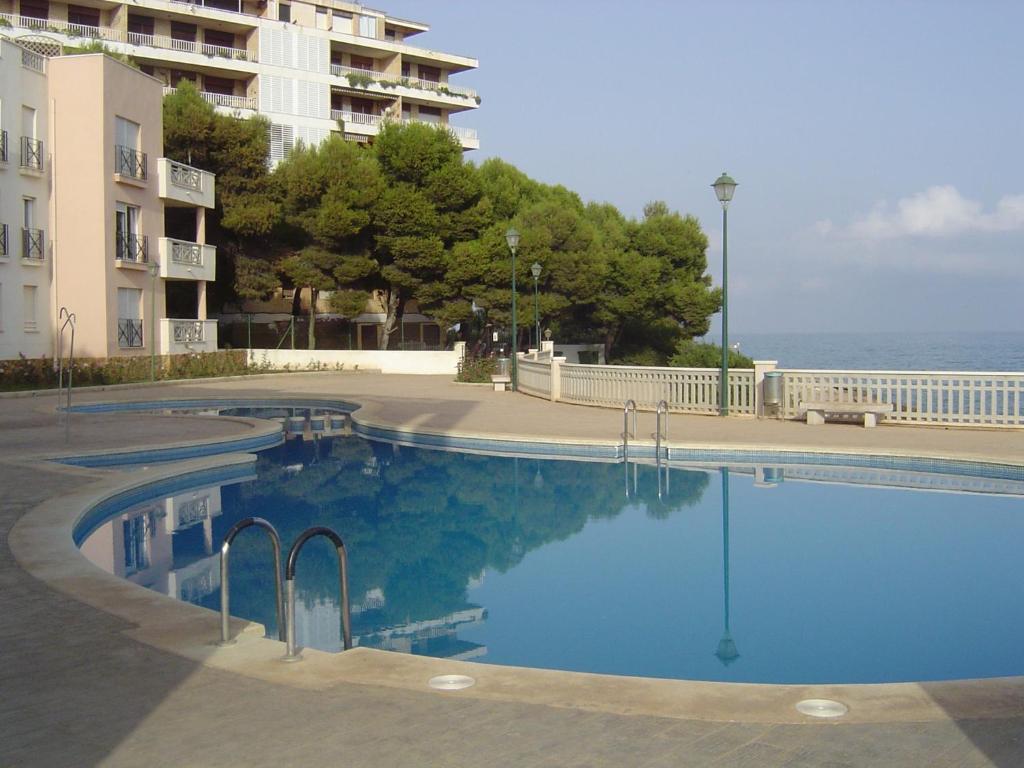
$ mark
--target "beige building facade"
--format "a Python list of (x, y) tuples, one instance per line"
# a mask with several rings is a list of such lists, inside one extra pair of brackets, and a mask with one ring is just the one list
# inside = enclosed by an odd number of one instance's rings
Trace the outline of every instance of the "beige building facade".
[(191, 81), (216, 108), (241, 116), (263, 114), (271, 121), (271, 161), (279, 161), (297, 141), (316, 145), (334, 131), (353, 141), (370, 142), (385, 120), (426, 122), (448, 126), (465, 150), (479, 148), (477, 132), (452, 120), (455, 115), (475, 109), (481, 100), (475, 91), (450, 80), (452, 76), (479, 66), (475, 58), (421, 48), (408, 41), (430, 27), (354, 3), (329, 0), (313, 3), (302, 0), (132, 0), (82, 0), (83, 5), (47, 0), (0, 0), (0, 25), (7, 24), (7, 35), (33, 44), (75, 46), (94, 41), (129, 55), (171, 91), (183, 80)]
[[(101, 53), (45, 58), (4, 41), (2, 50), (17, 61), (22, 56), (42, 78), (45, 133), (38, 170), (30, 174), (19, 168), (20, 196), (26, 199), (36, 181), (40, 218), (46, 222), (36, 273), (38, 340), (29, 337), (27, 318), (21, 339), (11, 336), (0, 351), (3, 358), (67, 355), (71, 338), (59, 336), (65, 312), (75, 314), (75, 356), (91, 358), (214, 351), (217, 347), (216, 321), (206, 320), (206, 285), (216, 274), (216, 250), (205, 244), (205, 211), (214, 206), (214, 175), (162, 157), (162, 84), (158, 80)], [(7, 88), (4, 102), (19, 103), (39, 94)], [(29, 285), (23, 257), (18, 259), (23, 287)], [(18, 294), (12, 278), (4, 292)]]

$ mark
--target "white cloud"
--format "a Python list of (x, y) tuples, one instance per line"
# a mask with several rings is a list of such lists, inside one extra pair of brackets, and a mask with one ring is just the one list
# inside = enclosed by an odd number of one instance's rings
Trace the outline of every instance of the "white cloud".
[[(992, 212), (985, 212), (982, 203), (965, 198), (953, 185), (932, 186), (923, 192), (899, 200), (894, 209), (884, 201), (878, 203), (870, 213), (855, 220), (842, 234), (853, 239), (866, 240), (882, 240), (903, 237), (947, 237), (973, 232), (1001, 232), (1024, 229), (1024, 195), (1008, 195), (1000, 199)], [(824, 237), (832, 231), (831, 221), (814, 224), (814, 230)]]

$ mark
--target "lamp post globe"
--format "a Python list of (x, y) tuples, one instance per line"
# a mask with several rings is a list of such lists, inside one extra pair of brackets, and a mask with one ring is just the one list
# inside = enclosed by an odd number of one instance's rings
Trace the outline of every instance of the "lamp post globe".
[(534, 262), (531, 267), (531, 272), (534, 279), (535, 295), (535, 346), (539, 351), (540, 347), (539, 311), (538, 288), (538, 281), (542, 271), (542, 267), (538, 262)]
[(728, 294), (727, 241), (727, 213), (729, 204), (732, 200), (737, 182), (724, 172), (712, 185), (717, 198), (722, 205), (723, 215), (723, 265), (722, 282), (723, 294), (722, 327), (722, 357), (720, 391), (720, 415), (728, 416), (729, 406), (728, 361)]
[(506, 241), (512, 256), (512, 277), (511, 320), (512, 328), (511, 351), (511, 391), (517, 391), (518, 373), (517, 357), (518, 345), (518, 338), (516, 303), (516, 256), (520, 235), (514, 228), (509, 228), (506, 233)]

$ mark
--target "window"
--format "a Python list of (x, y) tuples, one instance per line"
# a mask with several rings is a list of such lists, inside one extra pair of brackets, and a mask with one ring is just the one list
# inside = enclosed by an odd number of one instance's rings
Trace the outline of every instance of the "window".
[(3, 320), (4, 316), (3, 289), (3, 285), (4, 284), (0, 283), (0, 333), (2, 333), (4, 329), (4, 324)]
[(401, 65), (401, 73), (402, 77), (411, 77), (411, 65), (407, 62), (403, 62)]
[(316, 6), (316, 29), (325, 29), (329, 28), (328, 17), (328, 9), (321, 6)]
[(79, 31), (86, 31), (93, 35), (98, 34), (98, 28), (100, 24), (100, 13), (99, 9), (69, 4), (67, 8), (68, 18), (68, 22), (79, 27), (87, 27), (92, 29), (86, 30), (76, 30)]
[(44, 256), (44, 246), (43, 231), (35, 227), (35, 212), (36, 202), (35, 198), (23, 198), (23, 218), (22, 241), (22, 258), (41, 260)]
[(25, 332), (37, 332), (38, 330), (36, 315), (37, 286), (23, 285), (23, 327)]
[(128, 18), (128, 32), (131, 33), (152, 36), (154, 33), (154, 19), (151, 17), (129, 13)]
[(125, 118), (118, 116), (115, 119), (115, 143), (120, 146), (135, 150), (139, 150), (139, 144), (140, 128), (139, 124)]
[(289, 22), (291, 21), (291, 8), (290, 4), (278, 3), (278, 18), (280, 21)]
[(377, 21), (376, 17), (370, 16), (359, 16), (358, 29), (358, 35), (366, 37), (373, 38), (377, 38)]
[(421, 64), (418, 68), (419, 76), (420, 79), (425, 81), (437, 83), (440, 79), (440, 71), (438, 68), (427, 66)]
[(352, 33), (352, 14), (334, 9), (332, 12), (332, 20), (331, 29), (336, 32)]
[(194, 72), (181, 71), (177, 70), (171, 70), (170, 77), (170, 85), (175, 88), (182, 80), (186, 80), (194, 85), (196, 82), (196, 73)]
[(204, 75), (203, 82), (203, 87), (206, 92), (224, 95), (233, 95), (234, 91), (235, 81), (230, 79), (211, 76), (212, 75)]
[(208, 29), (203, 32), (205, 45), (227, 48), (235, 48), (235, 37), (234, 33)]
[(115, 211), (115, 259), (144, 263), (148, 260), (147, 238), (139, 233), (140, 217), (140, 211), (138, 207), (118, 202)]
[(126, 575), (130, 575), (150, 567), (149, 538), (155, 529), (155, 520), (152, 520), (152, 513), (144, 514), (123, 521), (124, 563)]
[(350, 57), (350, 66), (353, 68), (368, 71), (374, 71), (374, 59), (369, 57), (365, 57), (353, 54)]
[(147, 176), (146, 154), (140, 151), (140, 124), (119, 116), (115, 116), (115, 173), (135, 179), (145, 180)]
[[(49, 4), (48, 0), (22, 0), (20, 4), (20, 16), (32, 19), (36, 19), (44, 21), (48, 19)], [(29, 23), (25, 26), (38, 26), (33, 24)]]
[[(191, 42), (195, 42), (197, 33), (197, 25), (173, 21), (171, 23), (171, 38), (176, 41)], [(172, 48), (176, 47), (172, 43)]]
[(372, 100), (352, 97), (351, 102), (351, 112), (358, 114), (371, 115), (375, 113), (375, 104)]
[(141, 316), (142, 293), (141, 289), (125, 288), (118, 288), (118, 346), (124, 348), (134, 348), (143, 346), (143, 330)]
[(23, 198), (23, 227), (26, 229), (33, 229), (35, 226), (35, 198), (25, 197), (27, 198)]
[(36, 135), (36, 112), (35, 108), (24, 105), (22, 107), (22, 136), (31, 139), (35, 139)]
[(441, 118), (442, 114), (440, 109), (421, 105), (418, 110), (419, 114), (418, 119), (423, 122), (437, 124), (441, 123)]

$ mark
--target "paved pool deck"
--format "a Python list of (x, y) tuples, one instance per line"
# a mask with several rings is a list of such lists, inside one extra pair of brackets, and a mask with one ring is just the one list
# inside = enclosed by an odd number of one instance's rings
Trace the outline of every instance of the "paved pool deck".
[[(805, 689), (645, 681), (460, 664), (362, 650), (333, 659), (314, 653), (299, 665), (279, 664), (276, 643), (241, 632), (236, 655), (195, 640), (217, 626), (213, 615), (91, 574), (73, 552), (55, 562), (33, 552), (33, 521), (42, 515), (69, 515), (82, 499), (130, 481), (127, 473), (58, 465), (46, 459), (59, 454), (240, 437), (261, 428), (248, 420), (132, 414), (75, 414), (67, 431), (56, 424), (54, 395), (0, 399), (0, 766), (524, 766), (1001, 766), (1024, 766), (1024, 682), (1018, 678), (979, 684), (890, 687), (836, 687), (829, 692), (853, 705), (841, 722), (804, 721), (789, 706)], [(77, 392), (76, 403), (160, 399), (303, 397), (339, 398), (362, 405), (355, 418), (378, 426), (442, 434), (616, 442), (622, 412), (560, 404), (453, 382), (446, 377), (318, 373)], [(1024, 431), (852, 426), (673, 416), (670, 431), (673, 445), (836, 451), (996, 461), (1024, 466)], [(424, 684), (429, 671), (475, 668), (479, 685), (457, 694), (432, 692)], [(653, 432), (653, 414), (640, 414), (640, 436)]]

